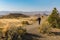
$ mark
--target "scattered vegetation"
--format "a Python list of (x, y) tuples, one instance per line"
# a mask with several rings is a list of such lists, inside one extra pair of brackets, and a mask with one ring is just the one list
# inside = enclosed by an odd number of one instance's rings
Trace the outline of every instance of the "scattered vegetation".
[[(21, 40), (22, 39), (21, 36), (24, 36), (27, 32), (26, 32), (26, 29), (24, 29), (22, 25), (29, 25), (33, 23), (33, 21), (31, 19), (25, 18), (25, 21), (23, 17), (21, 20), (20, 19), (2, 19), (0, 20), (0, 39), (3, 39), (3, 40)], [(23, 24), (21, 25), (21, 24)]]
[[(4, 20), (2, 19), (3, 21), (0, 20), (1, 21), (0, 24), (0, 40), (2, 38), (4, 40), (22, 40), (22, 35), (24, 38), (27, 34), (26, 34), (27, 32), (27, 30), (23, 28), (22, 24), (23, 25), (25, 26), (26, 25), (30, 25), (36, 22), (37, 20), (37, 18), (34, 18), (34, 17), (30, 19), (28, 18), (24, 19), (26, 18), (23, 19), (22, 17), (22, 21), (19, 19), (15, 19), (12, 21), (8, 21), (12, 19), (9, 19), (9, 20), (5, 22), (5, 19)], [(49, 17), (41, 23), (39, 28), (39, 32), (43, 34), (48, 34), (52, 33), (53, 34), (51, 31), (52, 27), (55, 28), (60, 28), (60, 19), (58, 10), (55, 8), (54, 8), (51, 14), (52, 15), (47, 16)], [(27, 16), (20, 14), (21, 15), (11, 14), (3, 17), (2, 18), (4, 18), (4, 17), (7, 18), (7, 17), (10, 18), (19, 18), (20, 16), (20, 15), (24, 17), (28, 17)], [(6, 32), (2, 33), (3, 27), (5, 27), (8, 23), (8, 28), (7, 26), (6, 30), (3, 30)], [(28, 34), (29, 36), (32, 34)], [(33, 38), (32, 36), (31, 39)], [(14, 16), (13, 17), (13, 15), (14, 15)], [(45, 18), (45, 17), (44, 16), (44, 18)], [(14, 22), (14, 20), (15, 20), (15, 21)], [(21, 22), (20, 23), (20, 21), (21, 21)], [(35, 39), (34, 38), (34, 40), (35, 40)]]

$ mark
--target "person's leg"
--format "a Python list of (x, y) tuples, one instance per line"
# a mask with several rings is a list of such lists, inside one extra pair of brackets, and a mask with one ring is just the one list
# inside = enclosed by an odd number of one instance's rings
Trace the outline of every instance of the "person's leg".
[(39, 24), (41, 24), (41, 20), (39, 20)]
[(39, 24), (40, 26), (40, 22), (39, 20)]

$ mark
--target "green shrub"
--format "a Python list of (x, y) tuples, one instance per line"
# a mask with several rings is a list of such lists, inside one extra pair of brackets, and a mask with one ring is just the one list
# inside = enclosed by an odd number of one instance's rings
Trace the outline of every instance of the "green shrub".
[(55, 7), (51, 14), (50, 16), (49, 14), (48, 20), (49, 24), (53, 27), (56, 28), (60, 28), (60, 19), (58, 11)]

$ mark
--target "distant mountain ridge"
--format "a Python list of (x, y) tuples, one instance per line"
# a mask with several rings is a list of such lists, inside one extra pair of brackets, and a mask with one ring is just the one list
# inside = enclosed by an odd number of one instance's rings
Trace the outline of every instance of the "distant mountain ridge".
[(29, 12), (17, 11), (0, 11), (0, 15), (6, 15), (12, 13), (19, 13), (27, 15), (31, 15), (40, 14), (47, 14), (47, 15), (51, 13), (48, 11), (37, 11)]

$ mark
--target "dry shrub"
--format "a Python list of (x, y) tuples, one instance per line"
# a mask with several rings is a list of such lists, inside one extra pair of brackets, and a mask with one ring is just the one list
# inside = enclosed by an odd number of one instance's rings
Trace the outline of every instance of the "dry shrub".
[(47, 34), (51, 33), (51, 28), (48, 22), (46, 20), (44, 23), (43, 22), (39, 28), (41, 34), (42, 33), (47, 33)]
[(30, 25), (28, 21), (23, 21), (22, 24), (26, 25)]
[[(18, 35), (18, 36), (16, 36), (17, 39), (21, 39), (21, 35), (24, 35), (26, 33), (26, 29), (24, 29), (20, 26), (19, 27), (15, 26), (15, 25), (11, 24), (6, 32), (7, 32), (8, 38), (7, 38), (8, 40), (12, 40), (12, 37), (15, 38), (14, 36), (16, 35)], [(19, 36), (20, 36), (20, 37)], [(19, 38), (18, 37), (19, 37)]]

